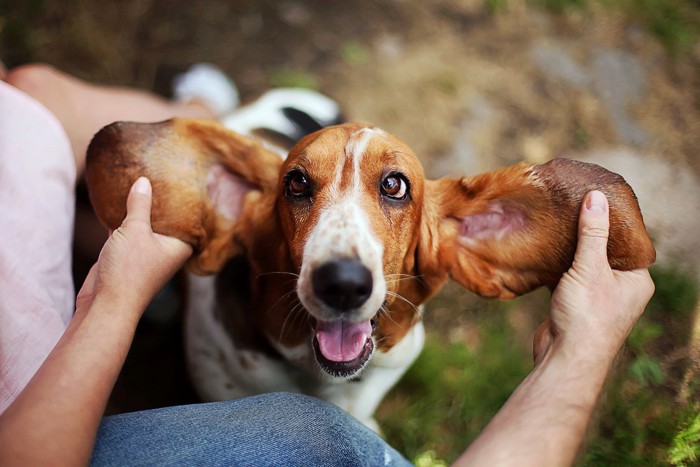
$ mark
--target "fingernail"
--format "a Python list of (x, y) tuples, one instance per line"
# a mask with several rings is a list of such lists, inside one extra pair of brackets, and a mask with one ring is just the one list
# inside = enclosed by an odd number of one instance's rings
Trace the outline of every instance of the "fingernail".
[(149, 180), (145, 177), (139, 177), (135, 183), (134, 182), (133, 188), (134, 192), (149, 195), (151, 194), (151, 185)]
[(607, 200), (605, 196), (602, 192), (598, 191), (593, 191), (588, 194), (586, 202), (586, 207), (589, 212), (598, 213), (605, 213), (607, 205)]

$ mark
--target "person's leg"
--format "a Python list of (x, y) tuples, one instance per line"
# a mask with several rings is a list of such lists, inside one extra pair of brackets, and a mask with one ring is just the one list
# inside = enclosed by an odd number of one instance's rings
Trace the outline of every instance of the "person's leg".
[(129, 88), (99, 86), (88, 83), (44, 64), (29, 64), (10, 70), (5, 77), (6, 82), (21, 90), (40, 102), (56, 116), (68, 134), (75, 157), (78, 174), (82, 173), (85, 161), (85, 151), (93, 135), (102, 127), (116, 121), (156, 122), (177, 116), (182, 117), (211, 119), (217, 117), (207, 106), (195, 100), (184, 102), (170, 102), (151, 93)]
[(63, 332), (72, 315), (74, 298), (74, 290), (71, 275), (71, 245), (73, 230), (76, 179), (84, 165), (86, 147), (95, 132), (105, 125), (117, 120), (158, 121), (175, 116), (206, 118), (213, 116), (207, 107), (196, 103), (170, 103), (151, 94), (135, 90), (101, 87), (88, 84), (45, 65), (29, 65), (7, 71), (0, 61), (0, 199), (0, 219), (4, 225), (0, 232), (0, 413), (16, 397), (46, 357)]
[(304, 466), (411, 465), (402, 456), (374, 433), (348, 414), (332, 404), (300, 394), (276, 393), (223, 402), (174, 407), (111, 416), (104, 419), (98, 433), (92, 459), (92, 465), (161, 465)]
[(73, 225), (75, 166), (68, 138), (57, 119), (41, 105), (27, 95), (0, 81), (0, 194), (0, 324), (0, 413), (16, 397), (36, 371), (62, 334), (72, 315), (74, 296), (70, 256)]

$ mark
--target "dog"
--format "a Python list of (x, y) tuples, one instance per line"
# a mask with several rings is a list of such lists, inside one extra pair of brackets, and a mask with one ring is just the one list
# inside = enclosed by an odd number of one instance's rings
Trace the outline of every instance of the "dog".
[(555, 159), (543, 165), (520, 164), (471, 177), (427, 180), (417, 156), (398, 138), (378, 128), (351, 122), (324, 128), (301, 139), (284, 159), (251, 137), (233, 132), (214, 122), (174, 119), (150, 124), (120, 122), (109, 125), (95, 135), (88, 150), (86, 178), (95, 213), (112, 230), (122, 223), (129, 187), (140, 176), (148, 176), (153, 186), (152, 226), (156, 232), (179, 238), (192, 245), (186, 324), (187, 355), (193, 383), (204, 400), (224, 400), (262, 392), (291, 391), (307, 393), (335, 403), (375, 430), (379, 429), (372, 415), (382, 399), (420, 353), (425, 336), (421, 317), (424, 303), (438, 292), (449, 278), (485, 298), (511, 299), (541, 286), (553, 287), (571, 264), (576, 247), (578, 212), (586, 191), (603, 190), (610, 202), (609, 262), (614, 269), (627, 270), (646, 267), (654, 262), (655, 252), (633, 192), (621, 177), (598, 166), (566, 159)]

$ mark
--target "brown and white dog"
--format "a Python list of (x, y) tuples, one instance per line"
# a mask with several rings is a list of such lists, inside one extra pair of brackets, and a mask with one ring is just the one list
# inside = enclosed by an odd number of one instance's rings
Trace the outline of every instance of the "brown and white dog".
[(380, 129), (352, 123), (325, 128), (300, 140), (285, 160), (253, 140), (209, 122), (175, 119), (155, 124), (115, 123), (101, 130), (92, 141), (87, 159), (87, 179), (93, 204), (100, 219), (111, 228), (118, 227), (125, 215), (125, 201), (130, 186), (139, 175), (150, 177), (154, 192), (152, 219), (154, 231), (184, 239), (195, 248), (188, 268), (200, 276), (191, 275), (187, 316), (187, 352), (193, 381), (203, 399), (219, 400), (272, 391), (296, 391), (318, 396), (337, 404), (376, 430), (373, 414), (380, 401), (419, 354), (424, 342), (421, 307), (450, 278), (483, 297), (510, 299), (543, 285), (554, 286), (571, 264), (575, 249), (579, 206), (586, 191), (601, 189), (610, 199), (611, 229), (608, 254), (612, 267), (625, 270), (649, 266), (656, 257), (633, 192), (621, 177), (595, 165), (560, 159), (538, 166), (522, 164), (476, 176), (426, 181), (420, 161), (402, 141)]

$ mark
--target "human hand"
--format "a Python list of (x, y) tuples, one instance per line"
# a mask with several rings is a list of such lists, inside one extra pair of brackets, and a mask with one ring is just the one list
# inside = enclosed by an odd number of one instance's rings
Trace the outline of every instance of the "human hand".
[(578, 243), (573, 265), (560, 281), (552, 296), (550, 317), (544, 321), (537, 331), (533, 345), (533, 349), (536, 365), (540, 362), (554, 344), (562, 346), (569, 351), (612, 359), (617, 353), (654, 292), (654, 286), (647, 269), (628, 271), (617, 271), (610, 268), (607, 257), (607, 244), (609, 232), (609, 215), (607, 198), (602, 192), (592, 191), (585, 197), (580, 210)]
[(102, 249), (97, 262), (91, 269), (77, 297), (77, 310), (89, 307), (97, 297), (105, 299), (115, 306), (134, 313), (134, 318), (138, 320), (146, 307), (158, 292), (193, 253), (191, 246), (177, 239), (152, 232), (150, 219), (152, 199), (152, 189), (148, 179), (141, 177), (132, 186), (127, 199), (127, 215), (120, 227), (112, 233)]

